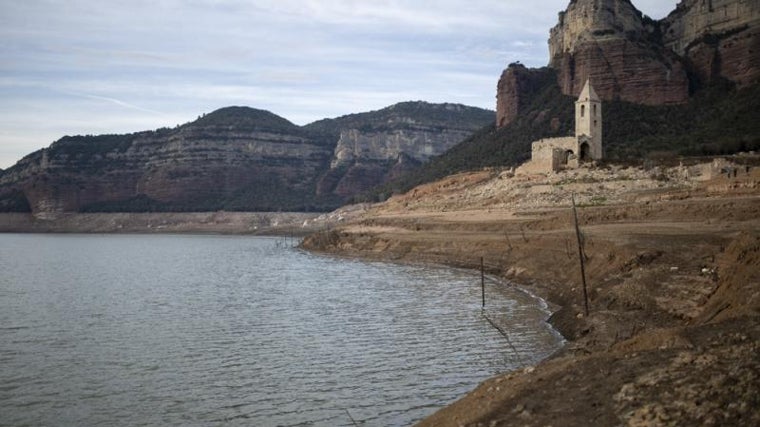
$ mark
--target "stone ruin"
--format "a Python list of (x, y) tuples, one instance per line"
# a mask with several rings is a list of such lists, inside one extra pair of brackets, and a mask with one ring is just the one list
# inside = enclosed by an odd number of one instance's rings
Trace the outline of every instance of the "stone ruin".
[(583, 163), (603, 159), (602, 138), (602, 103), (588, 79), (575, 104), (575, 136), (558, 138), (548, 138), (533, 142), (531, 160), (518, 168), (516, 173), (544, 173), (555, 172), (569, 168), (577, 168)]

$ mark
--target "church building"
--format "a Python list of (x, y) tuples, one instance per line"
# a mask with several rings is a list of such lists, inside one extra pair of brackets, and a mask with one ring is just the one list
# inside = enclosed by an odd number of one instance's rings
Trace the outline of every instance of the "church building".
[(531, 160), (519, 168), (517, 172), (532, 173), (541, 173), (554, 172), (568, 168), (576, 168), (582, 163), (602, 159), (603, 155), (602, 142), (602, 102), (595, 92), (588, 79), (575, 104), (575, 137), (552, 138), (544, 139), (532, 143), (532, 153)]

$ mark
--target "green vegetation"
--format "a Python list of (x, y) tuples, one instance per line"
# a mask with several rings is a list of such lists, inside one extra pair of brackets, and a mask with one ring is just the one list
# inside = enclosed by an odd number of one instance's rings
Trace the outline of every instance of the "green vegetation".
[(99, 155), (104, 155), (112, 152), (123, 153), (131, 146), (136, 134), (126, 134), (122, 135), (114, 134), (106, 134), (108, 135), (65, 136), (51, 145), (48, 150), (48, 156), (53, 157), (64, 155), (70, 158), (85, 157), (89, 157)]
[[(141, 148), (164, 144), (171, 139), (219, 138), (221, 129), (260, 130), (303, 136), (307, 140), (324, 147), (324, 156), (301, 163), (275, 158), (261, 160), (279, 173), (262, 172), (255, 169), (236, 178), (227, 190), (199, 191), (186, 199), (163, 203), (141, 194), (126, 200), (93, 203), (81, 209), (91, 212), (212, 211), (221, 209), (231, 211), (277, 211), (281, 210), (324, 211), (333, 209), (346, 201), (331, 193), (347, 173), (351, 172), (354, 185), (367, 185), (370, 177), (383, 177), (396, 164), (363, 164), (363, 168), (350, 168), (348, 164), (336, 170), (329, 170), (329, 154), (342, 129), (380, 130), (389, 128), (400, 129), (418, 124), (430, 127), (442, 126), (474, 130), (473, 136), (418, 168), (410, 158), (397, 171), (415, 169), (397, 179), (356, 197), (352, 201), (376, 201), (454, 173), (491, 167), (514, 166), (530, 158), (530, 142), (543, 138), (572, 135), (574, 131), (574, 97), (561, 95), (553, 70), (543, 69), (535, 77), (532, 97), (521, 102), (521, 115), (508, 126), (498, 129), (494, 127), (495, 116), (492, 111), (452, 104), (435, 105), (422, 102), (407, 102), (373, 112), (328, 119), (300, 127), (269, 112), (245, 107), (230, 107), (215, 111), (181, 127), (124, 135), (66, 136), (45, 149), (28, 155), (15, 166), (0, 172), (0, 176), (10, 176), (40, 163), (46, 155), (51, 166), (44, 172), (35, 171), (32, 178), (40, 183), (62, 183), (84, 187), (90, 177), (116, 171), (132, 171), (139, 174), (143, 167), (130, 155), (138, 140)], [(702, 89), (686, 105), (644, 106), (617, 101), (604, 103), (604, 134), (606, 158), (613, 162), (631, 163), (676, 161), (685, 156), (721, 155), (760, 149), (760, 84), (739, 90), (727, 84)], [(215, 147), (198, 148), (190, 145), (184, 149), (194, 161), (167, 171), (169, 180), (180, 181), (199, 173), (199, 162), (215, 162)], [(0, 188), (0, 211), (28, 212), (30, 208), (22, 190), (10, 181)], [(314, 168), (313, 178), (304, 177), (307, 168)]]
[(343, 116), (333, 119), (325, 119), (307, 125), (303, 127), (310, 132), (328, 136), (337, 141), (342, 129), (358, 129), (366, 132), (373, 131), (385, 131), (391, 129), (402, 129), (414, 125), (405, 118), (413, 117), (415, 123), (422, 124), (428, 127), (474, 129), (492, 121), (494, 116), (493, 111), (456, 104), (432, 104), (420, 101), (414, 102), (403, 102), (380, 110)]
[[(700, 156), (723, 155), (760, 149), (760, 84), (738, 90), (728, 84), (710, 86), (697, 93), (686, 105), (648, 106), (618, 101), (603, 103), (605, 156), (609, 161), (641, 164), (643, 161), (676, 159), (681, 156)], [(531, 142), (542, 138), (571, 135), (574, 131), (574, 99), (561, 94), (551, 74), (517, 120), (504, 128), (496, 129), (494, 125), (487, 126), (460, 144), (416, 170), (396, 180), (356, 197), (354, 201), (377, 201), (454, 173), (488, 167), (515, 166), (529, 159)]]
[(196, 121), (184, 125), (180, 128), (220, 128), (276, 132), (299, 133), (300, 127), (285, 119), (275, 114), (268, 111), (246, 107), (234, 106), (219, 109), (199, 117)]
[(354, 201), (378, 201), (395, 194), (407, 191), (415, 186), (459, 172), (497, 166), (516, 165), (530, 158), (530, 142), (543, 138), (571, 135), (574, 130), (574, 99), (561, 94), (553, 73), (546, 73), (543, 78), (543, 83), (533, 99), (527, 104), (525, 111), (511, 125), (498, 129), (494, 128), (495, 116), (491, 116), (491, 124), (479, 130), (469, 138), (442, 155), (434, 158), (420, 168), (400, 178), (367, 193), (356, 197)]
[(86, 206), (81, 209), (82, 212), (155, 212), (170, 211), (166, 205), (143, 194), (141, 194), (126, 200), (97, 202)]
[(760, 149), (760, 84), (737, 90), (728, 85), (720, 85), (707, 88), (696, 94), (688, 104), (672, 106), (645, 106), (621, 102), (604, 103), (604, 133), (606, 156), (613, 161), (627, 161), (633, 159), (665, 159), (683, 156), (723, 155)]
[(0, 199), (0, 212), (30, 212), (31, 210), (29, 203), (22, 190), (13, 190)]

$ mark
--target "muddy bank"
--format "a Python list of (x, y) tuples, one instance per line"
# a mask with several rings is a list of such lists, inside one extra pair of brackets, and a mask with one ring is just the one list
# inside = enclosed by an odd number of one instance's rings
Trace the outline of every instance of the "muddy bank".
[[(556, 176), (512, 177), (496, 170), (460, 175), (420, 188), (375, 207), (345, 225), (309, 236), (303, 243), (308, 249), (350, 256), (413, 262), (423, 261), (476, 269), (482, 256), (490, 272), (502, 276), (542, 296), (558, 308), (550, 322), (570, 341), (562, 351), (540, 365), (491, 379), (466, 396), (420, 424), (434, 426), (485, 425), (760, 425), (760, 238), (760, 177), (755, 174), (729, 179), (720, 176), (697, 180), (675, 169), (652, 174), (646, 171), (591, 170)], [(577, 249), (569, 204), (568, 186), (580, 201), (579, 218), (582, 226), (591, 314), (584, 317)]]

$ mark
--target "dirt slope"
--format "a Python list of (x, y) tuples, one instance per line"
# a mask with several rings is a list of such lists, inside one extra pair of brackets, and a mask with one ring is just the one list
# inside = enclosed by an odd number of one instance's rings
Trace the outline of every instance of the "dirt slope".
[[(550, 322), (570, 341), (562, 351), (538, 365), (488, 380), (470, 394), (419, 424), (424, 426), (499, 425), (574, 426), (601, 425), (760, 425), (760, 174), (760, 168), (746, 168), (735, 158), (736, 176), (719, 173), (726, 163), (646, 170), (615, 167), (585, 169), (544, 176), (513, 176), (512, 171), (486, 171), (452, 176), (347, 217), (343, 224), (305, 239), (305, 248), (351, 256), (478, 267), (482, 256), (491, 273), (498, 274), (545, 297), (558, 308)], [(591, 316), (584, 317), (579, 262), (570, 206), (570, 194), (575, 194), (583, 237)]]

